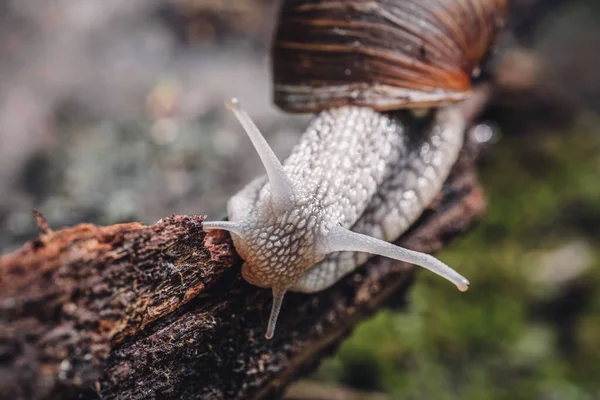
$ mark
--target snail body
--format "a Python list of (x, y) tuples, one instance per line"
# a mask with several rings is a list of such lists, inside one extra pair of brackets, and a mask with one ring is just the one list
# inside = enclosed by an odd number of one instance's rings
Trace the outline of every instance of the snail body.
[[(420, 26), (435, 31), (447, 41), (456, 31), (442, 28), (449, 15), (464, 19), (476, 12), (475, 18), (500, 15), (499, 0), (425, 1), (423, 5), (412, 0), (395, 1), (370, 1), (366, 0), (326, 1), (293, 0), (284, 3), (274, 49), (275, 101), (280, 107), (292, 111), (309, 111), (317, 113), (299, 142), (282, 165), (257, 128), (235, 99), (228, 104), (245, 129), (264, 165), (267, 176), (257, 178), (229, 200), (228, 208), (229, 221), (205, 221), (204, 228), (230, 230), (237, 251), (245, 261), (242, 270), (243, 279), (254, 285), (272, 289), (274, 299), (266, 337), (272, 338), (285, 291), (314, 292), (327, 288), (360, 265), (372, 255), (381, 255), (422, 266), (451, 281), (462, 291), (467, 290), (468, 280), (434, 257), (390, 244), (415, 221), (439, 191), (462, 146), (465, 123), (457, 104), (446, 105), (466, 96), (469, 88), (450, 82), (457, 90), (434, 89), (447, 81), (433, 79), (432, 67), (423, 61), (419, 68), (401, 65), (407, 72), (395, 65), (390, 73), (405, 76), (400, 80), (381, 78), (383, 85), (366, 72), (373, 66), (383, 68), (382, 62), (398, 62), (398, 57), (380, 57), (382, 50), (374, 52), (377, 57), (364, 57), (369, 51), (351, 51), (343, 45), (355, 35), (367, 35), (377, 30), (371, 26), (370, 32), (355, 14), (376, 13), (397, 24), (397, 17), (406, 16), (406, 21), (399, 24), (404, 28), (418, 20)], [(356, 72), (353, 84), (326, 76), (328, 69), (335, 69), (329, 53), (355, 54), (357, 60), (350, 64)], [(479, 27), (487, 33), (487, 37), (471, 37), (478, 45), (478, 59), (460, 66), (460, 72), (475, 67), (492, 40), (492, 29), (481, 23)], [(418, 120), (408, 112), (388, 110), (400, 108), (428, 107), (435, 104), (440, 107)], [(461, 42), (455, 49), (442, 43), (430, 58), (455, 51), (460, 57)], [(305, 69), (292, 67), (292, 75), (283, 67), (291, 57), (304, 64)], [(301, 31), (308, 25), (308, 35), (299, 35), (288, 29), (295, 23)], [(419, 33), (415, 29), (410, 39), (414, 43)], [(289, 49), (295, 49), (293, 55), (284, 56)], [(473, 55), (462, 52), (466, 60)], [(374, 21), (374, 16), (366, 16), (367, 21)], [(446, 70), (439, 76), (450, 77)], [(494, 12), (483, 12), (486, 6)], [(401, 46), (395, 53), (407, 50)], [(412, 83), (402, 83), (412, 77)], [(318, 64), (326, 69), (319, 72)], [(380, 101), (371, 101), (379, 95)]]
[[(450, 106), (439, 110), (427, 121), (425, 127), (416, 127), (409, 122), (414, 119), (410, 114), (394, 115), (375, 112), (382, 118), (389, 119), (394, 134), (389, 136), (387, 145), (380, 145), (379, 153), (386, 156), (384, 178), (377, 183), (376, 191), (369, 197), (368, 205), (361, 204), (364, 209), (357, 220), (349, 227), (352, 231), (388, 242), (394, 241), (411, 226), (431, 203), (440, 190), (452, 166), (456, 160), (463, 143), (465, 123), (459, 106)], [(297, 283), (291, 290), (308, 293), (319, 291), (327, 288), (368, 260), (372, 254), (368, 252), (361, 252), (357, 250), (329, 254), (315, 267), (300, 277)], [(433, 257), (429, 256), (421, 262), (404, 260), (427, 268), (450, 280), (462, 291), (467, 289), (468, 281), (446, 268), (437, 269), (430, 267), (430, 261), (439, 266), (439, 260), (432, 261)], [(393, 152), (386, 151), (388, 145), (395, 147)], [(391, 258), (397, 258), (392, 255), (382, 254)]]

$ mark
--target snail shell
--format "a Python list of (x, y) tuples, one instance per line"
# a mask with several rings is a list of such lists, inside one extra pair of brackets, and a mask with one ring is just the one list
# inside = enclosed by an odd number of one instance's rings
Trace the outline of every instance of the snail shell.
[(272, 52), (275, 103), (284, 110), (292, 112), (316, 112), (328, 108), (348, 105), (365, 106), (381, 111), (404, 108), (427, 107), (461, 100), (467, 97), (471, 89), (470, 77), (489, 50), (503, 22), (507, 7), (506, 0), (290, 0), (283, 3)]

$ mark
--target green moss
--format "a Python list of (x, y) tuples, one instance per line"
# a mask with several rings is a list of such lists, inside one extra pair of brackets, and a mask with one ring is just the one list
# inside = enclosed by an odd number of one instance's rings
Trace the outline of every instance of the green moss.
[[(600, 391), (600, 295), (595, 289), (600, 282), (600, 136), (590, 127), (580, 127), (564, 135), (505, 138), (497, 147), (491, 160), (481, 170), (481, 177), (489, 202), (489, 208), (480, 225), (438, 256), (470, 279), (472, 288), (464, 294), (458, 293), (454, 287), (433, 274), (421, 272), (412, 290), (412, 299), (406, 312), (383, 311), (360, 326), (332, 360), (326, 361), (316, 376), (321, 379), (334, 380), (365, 389), (384, 390), (399, 399), (530, 399), (535, 398), (590, 399)], [(566, 259), (556, 270), (543, 271), (559, 261), (559, 249), (564, 249)], [(571, 262), (568, 244), (575, 242), (575, 256)], [(581, 247), (590, 255), (579, 257)], [(574, 270), (563, 277), (563, 268)]]

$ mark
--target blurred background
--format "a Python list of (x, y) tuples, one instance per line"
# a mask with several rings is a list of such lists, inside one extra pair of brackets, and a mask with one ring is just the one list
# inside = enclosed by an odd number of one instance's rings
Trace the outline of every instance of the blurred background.
[[(600, 2), (593, 0), (513, 0), (509, 29), (491, 66), (497, 88), (474, 130), (486, 143), (479, 171), (489, 204), (487, 213), (475, 229), (449, 246), (439, 257), (469, 277), (473, 286), (460, 297), (450, 285), (443, 285), (430, 274), (420, 274), (404, 308), (384, 310), (358, 328), (332, 358), (324, 361), (317, 372), (288, 391), (287, 398), (458, 399), (600, 399)], [(229, 97), (237, 95), (279, 156), (286, 157), (310, 118), (283, 114), (271, 105), (268, 52), (278, 4), (273, 0), (51, 0), (0, 0), (0, 254), (12, 251), (37, 234), (30, 208), (40, 209), (54, 229), (87, 221), (98, 225), (137, 220), (149, 224), (173, 213), (224, 215), (226, 200), (263, 169), (239, 125), (222, 104)]]

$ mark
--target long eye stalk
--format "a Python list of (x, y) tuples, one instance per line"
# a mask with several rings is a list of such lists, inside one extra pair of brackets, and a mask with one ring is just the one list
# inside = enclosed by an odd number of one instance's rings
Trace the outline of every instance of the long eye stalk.
[(267, 174), (271, 187), (271, 191), (273, 204), (281, 209), (287, 209), (291, 207), (294, 194), (294, 186), (292, 182), (285, 172), (281, 163), (263, 136), (250, 117), (241, 107), (240, 103), (235, 97), (225, 104), (227, 108), (232, 111), (243, 127), (260, 157)]
[(469, 281), (457, 272), (431, 255), (406, 249), (373, 237), (357, 233), (341, 227), (335, 227), (328, 234), (325, 245), (326, 251), (329, 253), (337, 251), (354, 251), (365, 252), (415, 264), (427, 269), (439, 275), (455, 284), (460, 291), (468, 291)]

